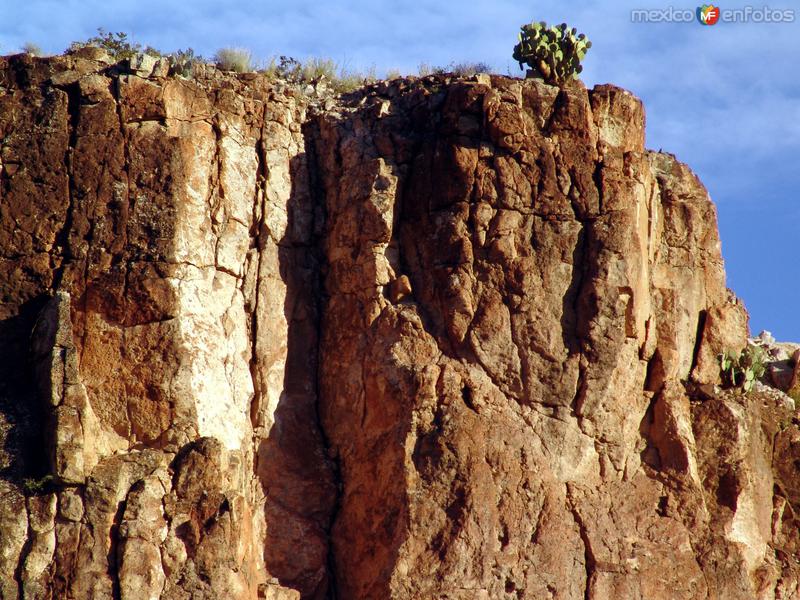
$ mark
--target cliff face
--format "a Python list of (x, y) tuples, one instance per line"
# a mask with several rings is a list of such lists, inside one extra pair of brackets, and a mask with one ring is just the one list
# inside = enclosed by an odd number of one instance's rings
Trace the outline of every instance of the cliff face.
[[(324, 597), (327, 588), (328, 528), (336, 491), (316, 417), (317, 270), (312, 244), (314, 218), (302, 130), (306, 101), (271, 89), (263, 82), (199, 76), (195, 81), (116, 74), (87, 54), (30, 63), (18, 58), (2, 63), (0, 111), (3, 145), (0, 287), (3, 295), (3, 412), (11, 428), (5, 436), (6, 471), (18, 479), (53, 473), (59, 485), (27, 500), (16, 486), (4, 483), (2, 576), (4, 598), (26, 589), (26, 597), (107, 598), (255, 597), (285, 579), (309, 597)], [(34, 450), (45, 440), (50, 444), (42, 464), (34, 463)]]
[(161, 64), (143, 71), (110, 64), (95, 50), (64, 57), (0, 59), (0, 573), (2, 598), (791, 598), (798, 590), (799, 433), (788, 397), (763, 385), (750, 394), (719, 390), (719, 353), (745, 346), (747, 314), (726, 289), (714, 209), (697, 177), (671, 156), (644, 150), (644, 110), (637, 98), (613, 86), (554, 88), (536, 82), (484, 76), (468, 81), (437, 77), (380, 84), (340, 99), (316, 99), (260, 77), (200, 69), (192, 80), (168, 77)]

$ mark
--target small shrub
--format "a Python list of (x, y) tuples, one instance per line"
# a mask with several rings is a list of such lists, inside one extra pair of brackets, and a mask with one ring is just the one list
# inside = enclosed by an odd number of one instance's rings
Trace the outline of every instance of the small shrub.
[(431, 68), (431, 74), (434, 75), (444, 75), (448, 73), (449, 71), (447, 67), (443, 66), (435, 66)]
[(34, 43), (28, 42), (22, 46), (22, 52), (36, 57), (40, 57), (44, 54), (40, 46)]
[(550, 28), (544, 21), (522, 26), (519, 36), (519, 43), (514, 47), (513, 58), (518, 61), (521, 70), (526, 63), (534, 76), (542, 79), (548, 84), (561, 85), (571, 78), (577, 78), (582, 69), (580, 63), (591, 46), (590, 42), (583, 33), (577, 34), (576, 28), (568, 29), (565, 23)]
[(400, 70), (396, 69), (389, 69), (386, 73), (385, 78), (388, 80), (397, 79), (402, 77), (402, 74)]
[(446, 66), (432, 66), (427, 63), (421, 63), (418, 67), (418, 72), (419, 76), (424, 77), (430, 75), (440, 75), (451, 74), (457, 77), (467, 77), (482, 73), (490, 73), (492, 70), (491, 66), (483, 62), (452, 62)]
[(260, 66), (259, 72), (273, 78), (279, 78), (292, 81), (296, 78), (300, 71), (300, 62), (293, 58), (284, 56), (280, 56), (277, 60), (274, 56)]
[(373, 83), (377, 80), (375, 67), (371, 67), (368, 71), (364, 72), (358, 71), (352, 71), (345, 69), (341, 69), (337, 77), (334, 78), (332, 82), (333, 89), (338, 93), (345, 93), (350, 92), (369, 84)]
[(27, 478), (22, 481), (22, 488), (26, 495), (40, 495), (52, 491), (56, 483), (56, 479), (50, 474), (49, 474), (39, 478)]
[(242, 48), (224, 48), (217, 51), (213, 59), (218, 68), (227, 71), (233, 71), (238, 73), (242, 73), (252, 71), (252, 56), (249, 50)]
[(256, 67), (256, 71), (269, 77), (274, 77), (276, 72), (276, 60), (273, 56), (272, 58), (266, 60), (259, 63)]
[(374, 67), (365, 73), (358, 71), (352, 71), (339, 67), (337, 63), (331, 59), (311, 58), (303, 62), (289, 56), (281, 56), (277, 59), (271, 58), (260, 71), (270, 77), (278, 78), (296, 84), (316, 83), (323, 79), (329, 81), (332, 89), (338, 93), (342, 93), (351, 91), (376, 80)]
[(315, 81), (324, 77), (330, 80), (336, 79), (337, 75), (337, 63), (331, 59), (311, 58), (302, 64), (302, 81)]
[(493, 70), (487, 63), (479, 62), (462, 62), (458, 63), (450, 63), (450, 64), (447, 70), (454, 75), (460, 77), (467, 77), (482, 73), (489, 73)]
[(800, 404), (800, 386), (794, 386), (789, 388), (786, 393), (790, 397), (798, 404)]
[(293, 83), (301, 83), (305, 82), (308, 75), (313, 69), (306, 69), (304, 63), (292, 57), (282, 55), (276, 60), (273, 56), (262, 70), (267, 75)]
[(748, 345), (738, 356), (734, 353), (727, 351), (719, 356), (723, 384), (727, 387), (741, 386), (746, 393), (751, 390), (754, 382), (762, 377), (765, 372), (765, 357), (764, 352), (759, 346)]
[(126, 32), (107, 32), (102, 28), (98, 28), (98, 35), (90, 38), (85, 41), (77, 41), (72, 43), (68, 49), (72, 51), (91, 46), (101, 48), (107, 51), (114, 60), (118, 61), (129, 59), (138, 54), (143, 53), (157, 57), (161, 56), (159, 51), (149, 46), (142, 50), (141, 44), (130, 41)]

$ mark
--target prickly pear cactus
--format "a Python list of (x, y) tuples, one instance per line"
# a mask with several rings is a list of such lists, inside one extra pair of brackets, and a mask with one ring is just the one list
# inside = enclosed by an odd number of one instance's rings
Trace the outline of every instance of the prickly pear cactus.
[(519, 42), (514, 48), (513, 58), (519, 62), (521, 70), (526, 63), (530, 69), (529, 76), (542, 78), (549, 84), (559, 85), (571, 78), (577, 78), (582, 69), (581, 61), (592, 44), (583, 33), (578, 34), (576, 28), (568, 29), (565, 23), (550, 27), (543, 21), (522, 26), (519, 36)]

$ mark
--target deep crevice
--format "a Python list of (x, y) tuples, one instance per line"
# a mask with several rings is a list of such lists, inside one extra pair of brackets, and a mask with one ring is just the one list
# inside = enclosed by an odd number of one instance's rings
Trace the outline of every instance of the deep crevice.
[(328, 459), (328, 467), (332, 476), (335, 494), (327, 524), (324, 529), (327, 540), (327, 555), (326, 559), (328, 583), (326, 596), (328, 600), (337, 600), (338, 596), (336, 555), (333, 538), (333, 530), (341, 507), (343, 491), (343, 482), (340, 458), (324, 427), (321, 407), (322, 395), (320, 383), (322, 359), (322, 325), (326, 296), (324, 275), (326, 271), (325, 255), (323, 247), (324, 225), (326, 220), (325, 203), (325, 191), (319, 177), (318, 159), (315, 151), (319, 135), (319, 124), (315, 115), (310, 115), (303, 129), (305, 143), (308, 184), (313, 213), (313, 221), (310, 250), (315, 260), (314, 293), (311, 298), (315, 305), (316, 353), (316, 375), (313, 379), (314, 389), (314, 411), (316, 424), (325, 453)]
[(110, 528), (109, 537), (110, 544), (107, 557), (108, 565), (107, 573), (111, 581), (112, 587), (112, 600), (121, 600), (121, 594), (119, 572), (121, 557), (118, 555), (120, 542), (119, 528), (123, 518), (127, 503), (127, 495), (125, 500), (119, 502)]
[[(112, 85), (112, 92), (115, 102), (115, 106), (119, 122), (120, 140), (121, 138), (123, 153), (123, 163), (122, 167), (125, 177), (125, 206), (120, 212), (124, 222), (120, 228), (121, 232), (124, 231), (125, 238), (124, 243), (127, 243), (128, 237), (128, 219), (130, 214), (131, 198), (131, 188), (130, 167), (131, 159), (124, 118), (122, 112), (120, 82), (117, 78)], [(123, 296), (123, 301), (127, 312), (128, 295), (127, 292), (130, 267), (126, 264), (126, 274), (124, 280), (125, 289)], [(85, 347), (85, 340), (82, 344), (82, 348)]]
[(461, 396), (464, 403), (467, 408), (476, 413), (480, 413), (474, 402), (473, 395), (471, 388), (466, 384), (464, 384), (461, 391)]
[(654, 416), (655, 406), (659, 399), (661, 392), (656, 392), (653, 395), (639, 425), (639, 434), (641, 439), (644, 440), (645, 446), (640, 453), (640, 458), (643, 464), (648, 466), (658, 472), (662, 467), (661, 455), (658, 449), (652, 441), (652, 436), (651, 431), (654, 421)]
[(598, 160), (595, 165), (595, 168), (592, 174), (593, 180), (598, 193), (598, 214), (602, 215), (604, 211), (603, 208), (604, 195), (603, 176), (603, 170), (604, 164), (602, 160)]
[[(251, 248), (255, 248), (255, 258), (253, 294), (252, 304), (245, 308), (249, 311), (250, 323), (250, 334), (251, 354), (249, 367), (251, 378), (254, 384), (254, 399), (259, 398), (263, 392), (260, 388), (260, 384), (257, 372), (258, 367), (257, 363), (258, 315), (259, 300), (261, 293), (261, 263), (264, 244), (262, 233), (266, 207), (266, 182), (268, 175), (268, 169), (265, 156), (264, 137), (264, 125), (267, 120), (267, 109), (265, 105), (262, 117), (262, 125), (256, 145), (257, 166), (256, 177), (256, 185), (251, 229), (250, 233), (251, 243)], [(253, 428), (258, 427), (258, 412), (261, 407), (253, 400), (250, 406), (250, 421)], [(258, 209), (260, 208), (260, 218), (256, 218)], [(256, 206), (256, 201), (261, 202), (261, 207)], [(257, 452), (254, 452), (254, 460), (257, 460)], [(245, 303), (250, 300), (245, 297)]]
[(656, 393), (660, 392), (664, 386), (665, 378), (665, 368), (660, 352), (657, 348), (647, 362), (646, 373), (644, 387), (644, 391)]
[(570, 495), (568, 487), (567, 492), (567, 498), (570, 510), (574, 520), (579, 530), (579, 534), (584, 547), (584, 554), (586, 577), (586, 584), (584, 592), (584, 600), (591, 600), (592, 585), (591, 582), (596, 569), (596, 561), (591, 549), (591, 543), (586, 526)]
[(74, 153), (77, 142), (77, 134), (80, 117), (80, 89), (76, 82), (62, 89), (67, 94), (68, 134), (68, 145), (63, 160), (67, 177), (68, 203), (64, 225), (56, 234), (54, 244), (61, 249), (62, 261), (55, 273), (53, 278), (52, 291), (55, 292), (61, 288), (64, 274), (69, 260), (74, 258), (70, 245), (69, 237), (72, 229), (76, 207), (75, 197), (76, 193), (74, 181), (73, 168)]
[(34, 539), (34, 533), (30, 523), (30, 515), (27, 504), (27, 497), (25, 500), (25, 507), (27, 527), (25, 541), (19, 555), (18, 561), (15, 569), (13, 575), (18, 587), (18, 592), (19, 598), (25, 598), (23, 580), (23, 571), (25, 562), (32, 548)]
[(703, 337), (707, 315), (707, 310), (701, 310), (698, 315), (697, 327), (695, 335), (695, 342), (693, 350), (693, 355), (690, 371), (689, 369), (690, 377), (697, 365), (699, 355), (703, 342)]
[(578, 365), (578, 375), (576, 385), (576, 389), (572, 400), (570, 404), (571, 413), (579, 420), (579, 424), (583, 417), (583, 407), (587, 389), (586, 372), (587, 370), (581, 359)]

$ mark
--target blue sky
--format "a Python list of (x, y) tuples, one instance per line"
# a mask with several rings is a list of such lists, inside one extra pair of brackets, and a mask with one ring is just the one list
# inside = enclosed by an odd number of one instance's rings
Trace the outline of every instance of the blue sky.
[[(628, 88), (644, 100), (647, 112), (647, 147), (673, 152), (700, 176), (717, 205), (729, 286), (743, 299), (750, 313), (753, 334), (768, 328), (778, 339), (800, 341), (800, 197), (800, 80), (798, 76), (796, 40), (800, 38), (800, 7), (793, 23), (718, 23), (712, 27), (691, 23), (632, 23), (632, 8), (695, 9), (698, 5), (671, 0), (631, 2), (532, 2), (499, 0), (464, 2), (387, 0), (262, 2), (238, 0), (171, 0), (130, 2), (85, 0), (0, 0), (0, 54), (15, 53), (24, 42), (34, 42), (50, 53), (60, 52), (72, 41), (94, 36), (97, 27), (130, 33), (136, 41), (167, 51), (190, 47), (209, 57), (220, 47), (239, 46), (249, 48), (259, 59), (277, 55), (329, 57), (352, 69), (394, 69), (413, 74), (420, 63), (446, 65), (453, 61), (483, 61), (500, 73), (521, 74), (510, 56), (519, 26), (532, 20), (565, 21), (587, 34), (594, 43), (585, 60), (583, 78), (587, 85), (609, 82)], [(766, 4), (772, 9), (790, 9), (793, 0)], [(740, 4), (722, 5), (723, 9), (744, 7)]]

